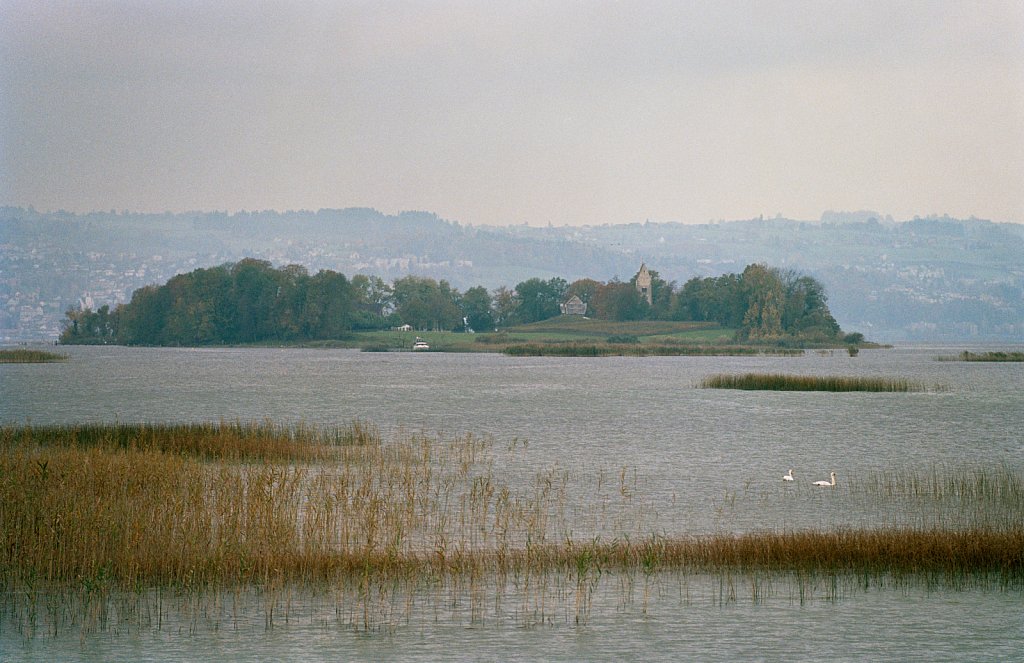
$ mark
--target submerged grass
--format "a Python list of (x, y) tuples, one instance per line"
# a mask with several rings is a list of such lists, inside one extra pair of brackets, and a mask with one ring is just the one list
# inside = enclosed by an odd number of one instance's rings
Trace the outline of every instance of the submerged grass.
[(705, 377), (700, 385), (704, 388), (754, 390), (800, 391), (857, 392), (901, 392), (924, 391), (924, 386), (911, 380), (873, 377), (811, 376), (748, 373), (739, 375), (723, 374), (713, 375)]
[(0, 363), (45, 363), (62, 362), (68, 360), (68, 355), (61, 353), (56, 353), (38, 350), (20, 349), (0, 349)]

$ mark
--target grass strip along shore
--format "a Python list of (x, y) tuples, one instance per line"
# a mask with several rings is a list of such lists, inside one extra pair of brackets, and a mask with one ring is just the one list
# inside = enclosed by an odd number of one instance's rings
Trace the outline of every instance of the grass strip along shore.
[(767, 347), (733, 346), (709, 346), (691, 345), (608, 343), (603, 344), (572, 342), (568, 343), (533, 343), (509, 345), (503, 349), (504, 354), (517, 357), (536, 356), (582, 357), (629, 356), (643, 357), (652, 356), (755, 356), (760, 355), (783, 356), (803, 356), (803, 350)]

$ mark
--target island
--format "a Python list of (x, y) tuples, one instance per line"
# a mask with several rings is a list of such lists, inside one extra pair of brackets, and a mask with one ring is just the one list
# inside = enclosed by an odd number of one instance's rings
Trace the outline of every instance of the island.
[(847, 348), (851, 354), (867, 343), (862, 333), (845, 333), (831, 315), (823, 286), (810, 276), (761, 264), (750, 264), (740, 273), (691, 279), (681, 286), (666, 281), (643, 263), (630, 281), (582, 279), (570, 283), (560, 278), (530, 278), (511, 288), (502, 286), (490, 291), (481, 285), (460, 292), (445, 281), (411, 275), (387, 283), (381, 278), (358, 274), (351, 277), (326, 269), (311, 275), (306, 268), (295, 264), (276, 268), (266, 261), (248, 259), (178, 275), (165, 283), (137, 289), (129, 302), (114, 307), (68, 309), (60, 340), (64, 344), (111, 344), (157, 346), (279, 345), (358, 348), (369, 351), (412, 350), (418, 338), (432, 352), (503, 352), (515, 356), (549, 354), (568, 356), (782, 353), (808, 348)]

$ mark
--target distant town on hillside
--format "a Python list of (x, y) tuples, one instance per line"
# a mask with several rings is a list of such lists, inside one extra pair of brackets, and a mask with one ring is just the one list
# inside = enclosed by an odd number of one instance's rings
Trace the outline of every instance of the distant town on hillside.
[(299, 264), (314, 272), (325, 268), (348, 275), (364, 274), (390, 281), (410, 274), (446, 280), (455, 288), (510, 286), (530, 278), (629, 280), (642, 261), (679, 286), (694, 277), (716, 276), (742, 270), (746, 264), (763, 263), (804, 273), (824, 284), (830, 310), (843, 329), (862, 332), (877, 341), (1024, 341), (1024, 225), (934, 216), (901, 221), (874, 212), (826, 213), (817, 221), (762, 218), (694, 224), (649, 221), (622, 225), (485, 227), (460, 224), (423, 211), (390, 215), (364, 208), (319, 211), (139, 214), (124, 212), (77, 214), (8, 207), (0, 209), (0, 342), (55, 341), (69, 307), (95, 308), (127, 302), (135, 290), (196, 269), (256, 258), (280, 266)]

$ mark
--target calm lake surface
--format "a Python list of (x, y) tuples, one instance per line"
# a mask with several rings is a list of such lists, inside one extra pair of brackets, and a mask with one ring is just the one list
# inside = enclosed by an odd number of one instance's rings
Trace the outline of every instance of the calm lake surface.
[[(60, 364), (0, 365), (0, 422), (23, 423), (250, 421), (343, 425), (355, 418), (372, 420), (386, 432), (474, 433), (494, 438), (496, 468), (512, 486), (527, 485), (539, 473), (555, 468), (580, 484), (578, 509), (587, 510), (587, 485), (599, 476), (627, 482), (637, 496), (628, 525), (611, 518), (613, 531), (582, 521), (568, 536), (667, 534), (922, 524), (937, 516), (912, 499), (873, 496), (868, 488), (881, 478), (892, 483), (907, 474), (963, 467), (1024, 469), (1024, 364), (939, 362), (965, 348), (908, 348), (786, 357), (512, 358), (490, 354), (387, 353), (302, 349), (145, 349), (110, 347), (70, 347), (71, 360)], [(128, 626), (28, 638), (9, 623), (0, 626), (0, 660), (221, 659), (231, 660), (314, 659), (614, 660), (629, 659), (781, 659), (825, 654), (837, 659), (1024, 660), (1024, 596), (1018, 591), (890, 586), (835, 592), (819, 589), (799, 598), (785, 581), (761, 597), (741, 586), (733, 600), (723, 600), (719, 578), (655, 578), (648, 602), (613, 578), (601, 582), (586, 626), (557, 611), (532, 626), (493, 606), (481, 620), (460, 616), (458, 601), (441, 601), (427, 616), (418, 614), (382, 630), (364, 634), (339, 622), (332, 607), (310, 603), (295, 609), (294, 618), (267, 628), (254, 596), (229, 616), (144, 628)], [(708, 374), (752, 372), (909, 378), (928, 387), (924, 392), (903, 394), (760, 392), (700, 389), (698, 384)], [(836, 470), (840, 489), (823, 491), (809, 484)], [(780, 477), (792, 467), (798, 480), (785, 486)]]

